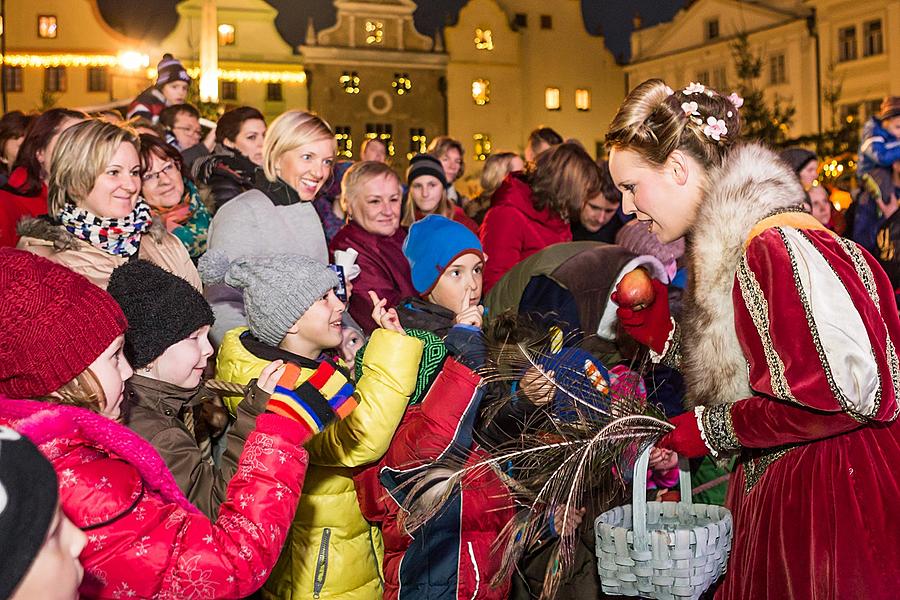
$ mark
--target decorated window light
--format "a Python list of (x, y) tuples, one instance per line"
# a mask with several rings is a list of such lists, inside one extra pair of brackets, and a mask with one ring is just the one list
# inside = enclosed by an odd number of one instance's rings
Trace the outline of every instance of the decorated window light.
[(415, 156), (419, 154), (423, 154), (427, 152), (427, 139), (424, 128), (411, 128), (409, 131), (409, 151), (407, 154), (407, 159), (410, 160)]
[(361, 82), (357, 72), (349, 72), (345, 71), (340, 78), (340, 82), (346, 94), (358, 94), (360, 91), (359, 83)]
[(482, 106), (488, 104), (490, 101), (490, 81), (485, 79), (476, 79), (472, 81), (472, 97), (474, 102), (478, 105)]
[(393, 137), (392, 132), (393, 126), (389, 123), (367, 123), (365, 137), (368, 139), (378, 139), (382, 141), (386, 147), (389, 156), (395, 156), (395, 147), (393, 143)]
[(474, 145), (474, 156), (476, 161), (484, 161), (492, 153), (492, 143), (489, 134), (485, 133), (477, 133), (473, 135)]
[(235, 45), (235, 27), (231, 24), (223, 23), (218, 25), (217, 32), (218, 30), (218, 44), (221, 46), (230, 46)]
[(54, 15), (38, 15), (38, 37), (46, 39), (53, 39), (57, 38), (58, 32), (57, 17)]
[(474, 41), (477, 49), (491, 51), (494, 47), (492, 37), (492, 29), (486, 29), (476, 28)]
[(370, 20), (365, 22), (366, 43), (370, 45), (376, 44), (380, 44), (383, 42), (384, 32), (384, 26), (382, 22)]
[(408, 73), (394, 73), (394, 78), (392, 85), (395, 93), (399, 96), (405, 95), (411, 93), (412, 84)]
[(353, 144), (351, 134), (351, 128), (348, 126), (337, 126), (335, 129), (335, 135), (337, 146), (337, 157), (353, 158)]
[(560, 101), (560, 89), (556, 87), (547, 87), (545, 90), (545, 108), (548, 110), (560, 110), (561, 106)]

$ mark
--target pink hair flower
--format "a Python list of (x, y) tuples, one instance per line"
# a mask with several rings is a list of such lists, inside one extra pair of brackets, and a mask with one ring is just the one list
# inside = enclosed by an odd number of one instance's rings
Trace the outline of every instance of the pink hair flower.
[(694, 114), (698, 112), (698, 103), (693, 101), (683, 102), (681, 105), (682, 110), (684, 111), (685, 115), (690, 115)]
[(691, 95), (697, 93), (704, 93), (706, 90), (705, 86), (701, 83), (697, 82), (691, 82), (683, 91), (684, 95)]
[(667, 85), (665, 85), (664, 88), (668, 96), (670, 96), (674, 94), (674, 90), (670, 87)]
[(737, 94), (736, 92), (732, 92), (727, 98), (736, 108), (741, 108), (744, 103), (744, 99)]
[(718, 142), (723, 136), (727, 135), (728, 132), (725, 120), (717, 119), (713, 116), (709, 116), (707, 120), (707, 124), (702, 128), (705, 135)]

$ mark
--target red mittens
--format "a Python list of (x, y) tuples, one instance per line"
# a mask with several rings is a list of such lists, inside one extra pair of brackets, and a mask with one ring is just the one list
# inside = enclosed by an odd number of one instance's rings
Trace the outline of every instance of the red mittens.
[(658, 354), (662, 354), (673, 326), (671, 318), (668, 300), (668, 291), (665, 284), (653, 278), (652, 283), (655, 294), (654, 300), (638, 311), (628, 306), (623, 306), (618, 292), (614, 292), (611, 297), (612, 301), (618, 305), (617, 314), (619, 320), (626, 332), (637, 341), (646, 346)]
[(658, 441), (656, 447), (670, 449), (687, 458), (698, 458), (707, 456), (710, 452), (701, 435), (695, 411), (691, 410), (669, 420), (676, 428)]

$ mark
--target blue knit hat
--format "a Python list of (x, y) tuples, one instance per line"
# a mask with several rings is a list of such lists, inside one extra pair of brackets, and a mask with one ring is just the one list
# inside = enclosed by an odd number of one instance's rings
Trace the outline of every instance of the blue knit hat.
[(403, 253), (410, 264), (413, 287), (422, 295), (426, 295), (433, 289), (444, 270), (460, 256), (470, 253), (483, 257), (482, 246), (477, 236), (465, 226), (440, 215), (429, 215), (411, 225), (403, 247)]

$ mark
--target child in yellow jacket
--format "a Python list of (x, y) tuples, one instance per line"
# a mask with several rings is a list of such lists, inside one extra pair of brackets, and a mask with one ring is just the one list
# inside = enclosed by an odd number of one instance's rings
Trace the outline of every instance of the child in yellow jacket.
[[(336, 426), (324, 431), (307, 442), (309, 465), (300, 504), (286, 545), (264, 588), (264, 599), (334, 598), (376, 600), (382, 597), (381, 563), (384, 551), (379, 530), (370, 526), (359, 510), (351, 470), (382, 458), (403, 415), (416, 382), (417, 369), (422, 353), (422, 341), (404, 335), (394, 311), (387, 311), (377, 302), (373, 318), (385, 327), (373, 332), (353, 397), (359, 406)], [(320, 387), (323, 370), (345, 370), (342, 362), (323, 358), (323, 352), (341, 345), (341, 320), (345, 307), (335, 294), (338, 278), (327, 266), (300, 255), (256, 256), (231, 261), (221, 252), (208, 252), (200, 262), (200, 272), (207, 283), (224, 283), (242, 291), (249, 325), (227, 332), (218, 351), (216, 378), (246, 385), (270, 362), (280, 360), (286, 364), (279, 383), (279, 393), (300, 397), (299, 391)]]

